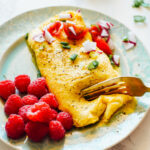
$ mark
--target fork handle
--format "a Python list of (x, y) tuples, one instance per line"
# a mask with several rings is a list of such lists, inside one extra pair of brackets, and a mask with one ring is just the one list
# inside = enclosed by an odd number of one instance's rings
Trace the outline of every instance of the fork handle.
[(147, 90), (145, 91), (150, 92), (150, 87), (147, 87)]

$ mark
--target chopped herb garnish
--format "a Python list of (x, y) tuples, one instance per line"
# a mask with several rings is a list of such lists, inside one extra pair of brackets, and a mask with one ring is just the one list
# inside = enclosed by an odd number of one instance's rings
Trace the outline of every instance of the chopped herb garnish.
[(40, 51), (44, 49), (45, 47), (45, 45), (42, 45), (39, 49)]
[(139, 75), (140, 74), (136, 74), (134, 75), (138, 77)]
[(67, 46), (63, 45), (62, 44), (62, 48), (67, 49), (71, 49), (71, 48), (68, 44)]
[(6, 81), (7, 77), (5, 74), (4, 75), (3, 73), (3, 77)]
[(25, 38), (25, 40), (28, 40), (28, 35), (30, 34), (26, 33)]
[(39, 70), (37, 70), (37, 78), (41, 77), (41, 74)]
[(77, 57), (79, 55), (75, 54), (73, 54), (70, 56), (70, 60), (74, 61)]
[(143, 2), (145, 1), (143, 0), (134, 0), (133, 7), (136, 7), (137, 8), (141, 6), (148, 8), (150, 8), (150, 3)]
[(62, 22), (66, 22), (66, 20), (61, 20)]
[(92, 61), (88, 66), (88, 70), (96, 69), (98, 67), (99, 63), (96, 59), (95, 61)]
[(124, 38), (123, 36), (123, 41), (125, 42), (129, 42), (127, 41), (129, 40), (127, 36), (125, 36)]
[(112, 60), (113, 56), (114, 55), (108, 55), (109, 59)]
[(134, 22), (144, 22), (146, 18), (145, 16), (136, 15), (135, 17), (134, 15)]
[(59, 43), (65, 46), (69, 45), (69, 43), (67, 42), (61, 42)]
[(108, 55), (109, 59), (110, 59), (111, 65), (113, 65), (114, 67), (115, 64), (113, 60), (113, 55)]
[(143, 4), (143, 0), (134, 0), (133, 7), (139, 8), (137, 7), (139, 7)]
[(143, 2), (142, 5), (143, 7), (150, 8), (150, 3), (147, 3)]

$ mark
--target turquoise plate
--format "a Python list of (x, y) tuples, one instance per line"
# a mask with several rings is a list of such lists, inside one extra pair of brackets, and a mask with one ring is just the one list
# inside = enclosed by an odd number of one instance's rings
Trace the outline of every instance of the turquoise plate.
[[(0, 139), (4, 142), (8, 144), (12, 147), (23, 150), (63, 150), (95, 150), (106, 149), (116, 144), (122, 140), (130, 134), (139, 124), (141, 122), (148, 111), (150, 104), (149, 98), (150, 94), (146, 93), (143, 97), (138, 98), (138, 104), (135, 112), (129, 115), (125, 115), (121, 114), (114, 117), (117, 119), (112, 119), (110, 125), (101, 127), (97, 125), (90, 126), (82, 129), (75, 129), (67, 134), (64, 140), (57, 142), (50, 141), (47, 137), (42, 143), (34, 143), (29, 140), (25, 137), (19, 140), (12, 140), (7, 137), (4, 129), (7, 118), (4, 112), (4, 104), (2, 99), (0, 105)], [(52, 7), (44, 8), (27, 12), (16, 17), (7, 22), (0, 27), (0, 80), (4, 80), (6, 78), (13, 80), (15, 76), (24, 73), (30, 75), (32, 80), (35, 79), (37, 74), (36, 69), (31, 60), (31, 55), (29, 52), (24, 39), (24, 35), (28, 32), (36, 27), (40, 24), (45, 20), (54, 15), (64, 10), (76, 10), (80, 8), (68, 6), (62, 7)], [(122, 45), (121, 39), (129, 32), (129, 29), (119, 22), (101, 13), (94, 11), (86, 9), (81, 8), (82, 13), (85, 21), (87, 25), (92, 24), (101, 19), (104, 19), (111, 22), (115, 25), (112, 31), (113, 38), (118, 49), (116, 52), (121, 56), (121, 66), (123, 75), (130, 75), (132, 76), (137, 75), (141, 78), (146, 82), (150, 81), (150, 63), (150, 58), (142, 43), (137, 39), (137, 46), (133, 49), (129, 51), (125, 51)]]

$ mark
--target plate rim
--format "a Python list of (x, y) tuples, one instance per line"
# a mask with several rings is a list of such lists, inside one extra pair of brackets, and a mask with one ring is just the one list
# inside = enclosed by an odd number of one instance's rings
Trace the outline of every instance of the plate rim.
[[(96, 13), (100, 13), (100, 14), (105, 16), (111, 18), (127, 28), (128, 30), (132, 31), (132, 29), (121, 22), (117, 19), (108, 15), (107, 15), (104, 13), (100, 11), (95, 10), (90, 8), (81, 7), (70, 5), (55, 5), (51, 6), (43, 7), (32, 9), (25, 11), (24, 12), (17, 15), (16, 15), (8, 20), (7, 20), (0, 25), (0, 29), (1, 28), (7, 24), (9, 24), (9, 22), (20, 18), (22, 15), (22, 18), (25, 14), (30, 13), (36, 11), (38, 11), (46, 9), (57, 8), (55, 9), (59, 8), (64, 7), (62, 8), (69, 7), (70, 7), (70, 11), (72, 8), (77, 9), (83, 9), (87, 11), (91, 11)], [(109, 149), (118, 144), (124, 140), (137, 129), (137, 128), (143, 121), (150, 110), (150, 105), (146, 111), (145, 111), (143, 116), (140, 121), (136, 124), (132, 130), (122, 138), (116, 142), (115, 142), (108, 147), (106, 148)], [(7, 145), (8, 146), (14, 149), (19, 150), (21, 149), (19, 147), (14, 145), (9, 142), (8, 142), (0, 137), (0, 141)], [(147, 53), (149, 56), (150, 58), (150, 53), (145, 46), (141, 41), (137, 34), (135, 34), (137, 38), (142, 44), (144, 48), (144, 49)], [(5, 50), (0, 57), (0, 61), (2, 60), (4, 56), (8, 53), (8, 51), (11, 46), (11, 44), (8, 48), (8, 49)]]

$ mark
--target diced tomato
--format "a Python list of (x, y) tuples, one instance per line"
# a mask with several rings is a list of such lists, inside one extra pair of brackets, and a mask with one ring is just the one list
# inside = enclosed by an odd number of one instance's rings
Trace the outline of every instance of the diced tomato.
[(93, 41), (96, 41), (97, 37), (101, 35), (102, 29), (101, 27), (97, 25), (96, 27), (96, 25), (92, 25), (89, 29), (90, 34), (91, 33)]
[[(78, 40), (83, 38), (87, 32), (87, 29), (81, 29), (81, 28), (74, 25), (71, 25), (71, 26), (67, 24), (64, 24), (64, 30), (67, 36), (70, 40)], [(73, 27), (76, 34), (75, 34), (71, 31), (69, 27)]]
[(109, 55), (112, 54), (112, 51), (107, 43), (103, 38), (99, 37), (96, 39), (97, 47), (103, 51), (105, 53)]
[(49, 26), (48, 30), (47, 28), (48, 32), (51, 32), (49, 33), (53, 36), (58, 36), (63, 28), (63, 23), (59, 21), (56, 21), (56, 22)]

